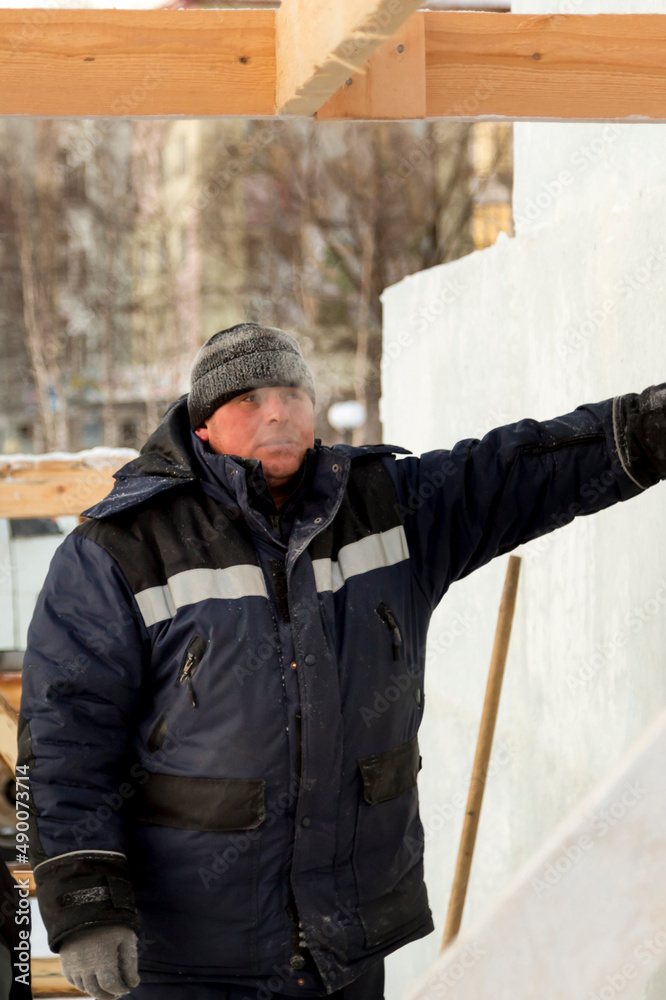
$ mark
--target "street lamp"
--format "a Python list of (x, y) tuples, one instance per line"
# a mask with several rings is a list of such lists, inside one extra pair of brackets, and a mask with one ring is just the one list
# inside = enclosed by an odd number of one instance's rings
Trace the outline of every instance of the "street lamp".
[(365, 405), (357, 400), (348, 400), (334, 403), (328, 408), (327, 417), (329, 424), (344, 436), (344, 443), (351, 444), (353, 431), (363, 426), (366, 422), (367, 414)]

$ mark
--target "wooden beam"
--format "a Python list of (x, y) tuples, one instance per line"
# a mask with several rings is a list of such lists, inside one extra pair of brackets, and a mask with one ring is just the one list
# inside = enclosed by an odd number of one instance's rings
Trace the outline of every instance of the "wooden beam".
[(18, 713), (2, 695), (0, 695), (0, 758), (15, 776), (18, 751), (17, 741)]
[(480, 117), (554, 121), (643, 120), (666, 121), (666, 14), (530, 15), (463, 12), (425, 12), (427, 117), (472, 119)]
[(87, 996), (70, 985), (63, 975), (60, 960), (56, 957), (48, 957), (44, 958), (33, 958), (31, 964), (31, 976), (32, 994), (34, 998), (70, 998)]
[(609, 119), (666, 121), (666, 15), (518, 15), (470, 12), (422, 12), (414, 14), (402, 32), (418, 27), (424, 33), (426, 109), (421, 112), (415, 98), (423, 75), (412, 64), (409, 77), (397, 61), (393, 38), (371, 58), (363, 75), (352, 76), (352, 86), (343, 86), (315, 117), (319, 118), (429, 118), (596, 121)]
[(383, 43), (394, 35), (421, 5), (420, 0), (303, 0), (284, 0), (276, 15), (276, 114), (313, 115), (355, 71), (364, 65), (369, 58)]
[(22, 685), (22, 672), (17, 670), (15, 671), (7, 671), (0, 672), (0, 693), (18, 713), (20, 708), (20, 704)]
[(71, 116), (193, 116), (218, 115), (264, 116), (274, 114), (275, 62), (275, 10), (146, 10), (142, 11), (110, 10), (4, 9), (0, 11), (0, 115)]
[(12, 460), (5, 456), (0, 459), (0, 518), (20, 518), (53, 517), (64, 515), (77, 515), (107, 495), (114, 485), (113, 472), (130, 460), (127, 454), (103, 453), (96, 457), (94, 449), (87, 453), (73, 454), (69, 460), (46, 456), (27, 456), (20, 460)]
[[(116, 10), (0, 9), (0, 115), (165, 117), (210, 115), (260, 117), (276, 114), (318, 115), (322, 118), (434, 118), (578, 121), (666, 121), (666, 14), (531, 15), (467, 12), (420, 12), (408, 17), (421, 0), (286, 0), (280, 10)], [(417, 50), (396, 38), (400, 32), (413, 39), (423, 30), (426, 100), (422, 108), (423, 71), (416, 61)], [(374, 55), (366, 74), (356, 73)], [(354, 83), (338, 93), (349, 77)]]
[(426, 116), (425, 34), (423, 14), (416, 13), (412, 16), (391, 39), (384, 43), (370, 58), (363, 71), (355, 74), (331, 97), (315, 115), (316, 120), (339, 119), (422, 119)]

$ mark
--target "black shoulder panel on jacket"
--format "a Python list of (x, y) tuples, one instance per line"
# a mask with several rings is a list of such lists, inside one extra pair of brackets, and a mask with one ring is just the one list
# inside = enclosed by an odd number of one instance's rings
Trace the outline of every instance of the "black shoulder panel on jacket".
[(171, 491), (154, 503), (148, 503), (110, 518), (86, 521), (75, 529), (77, 533), (94, 541), (107, 551), (119, 565), (135, 594), (148, 588), (166, 585), (168, 579), (178, 573), (197, 568), (224, 568), (241, 564), (259, 565), (249, 529), (238, 509), (224, 506), (211, 498), (195, 483), (186, 488)]

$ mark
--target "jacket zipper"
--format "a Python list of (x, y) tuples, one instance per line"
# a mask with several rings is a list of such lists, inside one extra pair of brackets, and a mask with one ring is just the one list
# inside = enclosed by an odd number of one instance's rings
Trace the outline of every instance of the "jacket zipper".
[(299, 919), (296, 903), (292, 888), (290, 884), (289, 889), (289, 899), (287, 907), (290, 929), (290, 968), (297, 970), (302, 969), (306, 964), (306, 959), (302, 952), (307, 947)]
[(279, 513), (274, 515), (270, 515), (270, 520), (273, 527), (279, 540), (283, 542), (281, 527), (281, 516)]
[(606, 440), (605, 434), (601, 433), (582, 435), (575, 437), (549, 445), (541, 444), (527, 444), (522, 446), (522, 453), (528, 455), (535, 455), (547, 453), (565, 448), (582, 444), (601, 442)]
[(192, 685), (192, 678), (208, 646), (208, 641), (196, 635), (187, 648), (185, 658), (178, 681), (180, 683), (187, 681), (189, 699), (192, 707), (196, 709), (197, 705), (196, 700)]
[(375, 608), (376, 612), (389, 629), (392, 636), (392, 643), (393, 657), (394, 661), (398, 661), (400, 654), (400, 646), (402, 642), (402, 638), (400, 630), (396, 620), (391, 610), (383, 601)]

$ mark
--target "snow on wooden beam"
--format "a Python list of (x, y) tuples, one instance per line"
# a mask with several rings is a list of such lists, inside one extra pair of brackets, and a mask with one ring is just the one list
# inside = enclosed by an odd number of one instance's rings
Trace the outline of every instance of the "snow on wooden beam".
[(275, 68), (275, 10), (69, 10), (47, 9), (0, 9), (0, 114), (47, 116), (261, 116), (274, 114)]
[(96, 448), (88, 451), (71, 454), (0, 456), (0, 518), (22, 518), (53, 517), (78, 514), (104, 497), (114, 485), (113, 472), (136, 456), (137, 452), (132, 449), (114, 449)]
[(396, 33), (421, 4), (420, 0), (312, 0), (284, 0), (276, 16), (276, 56), (277, 60), (276, 109), (278, 114), (313, 115), (336, 91), (384, 42)]
[(626, 987), (632, 995), (666, 957), (666, 758), (666, 712), (662, 712), (600, 785), (557, 828), (540, 851), (516, 875), (487, 915), (452, 943), (409, 995), (408, 1000), (438, 1000), (451, 994), (457, 1000), (581, 1000), (621, 996)]

